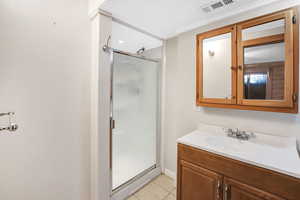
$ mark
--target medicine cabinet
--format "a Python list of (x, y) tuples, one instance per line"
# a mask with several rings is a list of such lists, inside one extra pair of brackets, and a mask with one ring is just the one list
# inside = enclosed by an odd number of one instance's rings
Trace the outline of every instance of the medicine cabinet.
[(241, 109), (250, 110), (256, 110), (294, 113), (298, 112), (298, 50), (299, 37), (297, 17), (297, 10), (293, 8), (242, 22), (207, 32), (203, 33), (197, 35), (196, 74), (197, 81), (196, 86), (196, 101), (198, 106)]

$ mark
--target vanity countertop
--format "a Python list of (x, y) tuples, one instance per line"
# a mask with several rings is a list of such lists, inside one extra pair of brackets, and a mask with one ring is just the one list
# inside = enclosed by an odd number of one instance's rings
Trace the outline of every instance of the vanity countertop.
[(222, 127), (210, 126), (204, 126), (196, 130), (189, 134), (178, 139), (176, 142), (187, 145), (213, 153), (230, 158), (261, 167), (275, 171), (298, 178), (300, 178), (300, 157), (297, 149), (296, 138), (290, 137), (282, 137), (263, 134), (255, 133), (255, 137), (247, 141), (244, 141), (233, 138), (227, 136)]

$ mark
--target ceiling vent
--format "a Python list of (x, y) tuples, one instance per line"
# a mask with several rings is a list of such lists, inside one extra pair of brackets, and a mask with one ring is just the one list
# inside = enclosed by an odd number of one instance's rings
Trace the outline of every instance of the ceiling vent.
[(234, 3), (234, 1), (232, 0), (223, 0), (223, 2), (226, 6), (227, 5)]
[(232, 4), (236, 3), (239, 0), (216, 0), (218, 1), (213, 1), (208, 4), (202, 6), (202, 11), (206, 13), (209, 13), (215, 10), (224, 7), (222, 8), (226, 8), (226, 7), (231, 5)]
[(221, 2), (217, 2), (213, 4), (211, 4), (211, 7), (214, 9), (220, 8), (224, 6), (222, 2), (220, 1)]
[(208, 13), (212, 11), (211, 7), (209, 6), (205, 7), (203, 7), (202, 10), (206, 13)]

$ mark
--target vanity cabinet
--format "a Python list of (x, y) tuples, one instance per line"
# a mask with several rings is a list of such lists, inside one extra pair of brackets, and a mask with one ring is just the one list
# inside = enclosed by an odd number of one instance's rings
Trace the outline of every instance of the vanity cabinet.
[(298, 10), (294, 8), (256, 18), (203, 33), (197, 35), (196, 69), (196, 101), (198, 106), (228, 108), (294, 113), (298, 113), (298, 84), (299, 52), (298, 48), (299, 44)]
[(181, 185), (185, 186), (181, 188), (181, 200), (217, 200), (221, 199), (222, 194), (221, 190), (222, 176), (214, 172), (182, 160), (180, 163), (181, 179)]
[(296, 178), (283, 174), (262, 168), (239, 161), (218, 155), (183, 144), (178, 144), (177, 192), (177, 200), (300, 200), (300, 180)]
[(237, 181), (233, 179), (228, 178), (224, 178), (224, 192), (225, 200), (284, 200), (283, 198), (274, 195), (251, 186)]

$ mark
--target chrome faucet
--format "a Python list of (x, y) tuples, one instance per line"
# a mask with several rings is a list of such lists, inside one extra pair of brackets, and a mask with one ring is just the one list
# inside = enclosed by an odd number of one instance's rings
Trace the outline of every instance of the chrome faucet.
[(248, 133), (245, 131), (239, 130), (238, 128), (234, 129), (230, 128), (224, 128), (225, 134), (226, 132), (228, 137), (236, 138), (242, 140), (249, 140), (251, 138), (255, 137), (254, 133), (252, 132)]

